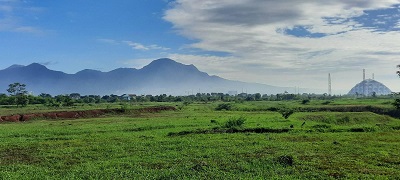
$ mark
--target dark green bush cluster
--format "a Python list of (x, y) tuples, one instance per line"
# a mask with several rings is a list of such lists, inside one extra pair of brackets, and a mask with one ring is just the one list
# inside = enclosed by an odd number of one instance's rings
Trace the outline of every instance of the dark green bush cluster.
[(284, 156), (280, 156), (276, 158), (276, 161), (280, 164), (284, 166), (293, 166), (294, 164), (294, 160), (293, 156), (289, 155), (282, 155)]
[(392, 103), (393, 105), (396, 109), (400, 109), (400, 99), (394, 99), (396, 100)]
[(318, 124), (313, 126), (312, 127), (312, 128), (316, 128), (316, 129), (320, 128), (324, 129), (331, 128), (331, 126), (330, 125), (322, 124)]
[(288, 119), (290, 115), (291, 115), (295, 112), (294, 111), (293, 109), (282, 109), (278, 111), (281, 113), (282, 117), (285, 117), (283, 118)]
[(223, 127), (228, 128), (241, 128), (246, 120), (244, 117), (241, 117), (237, 119), (231, 119), (226, 122)]
[(320, 103), (323, 105), (327, 105), (331, 103), (331, 101), (327, 101)]
[(214, 109), (218, 111), (224, 110), (228, 110), (227, 111), (232, 109), (232, 105), (227, 103), (222, 103), (224, 104), (220, 104)]
[(308, 99), (304, 99), (304, 101), (303, 99), (301, 103), (303, 104), (307, 104), (311, 101)]
[(123, 112), (127, 112), (131, 109), (130, 108), (129, 104), (125, 103), (121, 103), (120, 106), (121, 104), (120, 110)]

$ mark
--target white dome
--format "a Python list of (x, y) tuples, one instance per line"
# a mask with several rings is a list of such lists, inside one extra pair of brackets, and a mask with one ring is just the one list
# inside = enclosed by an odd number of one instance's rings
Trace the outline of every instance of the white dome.
[(366, 79), (359, 83), (355, 86), (349, 91), (348, 95), (358, 95), (371, 96), (375, 92), (376, 95), (387, 95), (392, 93), (392, 91), (380, 82), (370, 79)]

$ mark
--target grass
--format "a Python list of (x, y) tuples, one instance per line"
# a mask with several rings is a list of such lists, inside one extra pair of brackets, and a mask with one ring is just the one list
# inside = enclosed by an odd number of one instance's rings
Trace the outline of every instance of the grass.
[[(334, 179), (338, 178), (359, 179), (375, 179), (400, 178), (400, 156), (399, 147), (400, 121), (391, 117), (367, 112), (296, 112), (287, 119), (283, 118), (279, 112), (234, 110), (228, 111), (216, 111), (217, 104), (192, 103), (178, 111), (166, 111), (158, 113), (149, 113), (114, 115), (98, 118), (70, 120), (53, 120), (39, 119), (22, 123), (2, 123), (0, 134), (0, 179), (122, 179), (250, 179)], [(237, 131), (221, 131), (227, 121), (245, 119)], [(244, 107), (259, 108), (263, 105), (273, 107), (279, 103), (258, 102), (254, 103), (233, 104), (232, 108)], [(301, 103), (285, 102), (284, 107), (295, 106)], [(249, 131), (262, 128), (270, 131)], [(277, 132), (284, 129), (288, 131)]]

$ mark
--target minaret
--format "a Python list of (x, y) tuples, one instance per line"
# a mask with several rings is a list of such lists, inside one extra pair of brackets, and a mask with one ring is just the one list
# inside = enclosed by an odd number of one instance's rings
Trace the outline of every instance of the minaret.
[(331, 76), (329, 72), (328, 77), (328, 94), (330, 97), (332, 93), (331, 86)]
[(363, 85), (363, 96), (365, 96), (365, 81), (364, 83), (365, 79), (365, 69), (363, 69), (363, 83), (362, 81)]
[(363, 82), (366, 78), (366, 75), (365, 74), (366, 70), (364, 68), (363, 71)]

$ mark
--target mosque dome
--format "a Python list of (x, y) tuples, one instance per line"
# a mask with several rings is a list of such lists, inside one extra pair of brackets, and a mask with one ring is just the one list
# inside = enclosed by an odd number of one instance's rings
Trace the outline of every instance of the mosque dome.
[(383, 84), (375, 80), (371, 79), (366, 79), (356, 85), (349, 91), (348, 95), (358, 95), (371, 96), (375, 93), (377, 95), (387, 95), (392, 93), (392, 91), (387, 87)]

